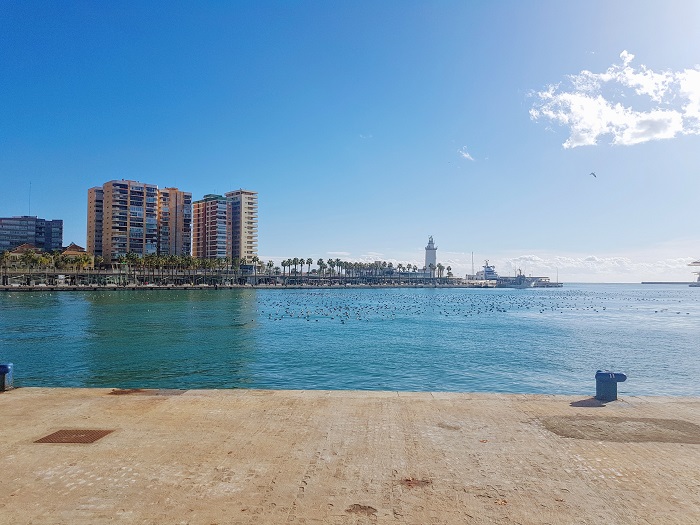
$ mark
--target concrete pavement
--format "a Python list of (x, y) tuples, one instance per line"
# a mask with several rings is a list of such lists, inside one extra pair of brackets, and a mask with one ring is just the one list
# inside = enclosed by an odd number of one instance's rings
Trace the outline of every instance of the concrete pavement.
[[(580, 524), (700, 523), (700, 400), (693, 398), (629, 397), (603, 406), (583, 396), (317, 391), (214, 390), (204, 391), (114, 391), (110, 389), (66, 389), (22, 388), (0, 394), (0, 524), (89, 524), (112, 523), (165, 524), (461, 524), (465, 523)], [(80, 431), (68, 440), (100, 437), (93, 443), (36, 443), (62, 430)], [(103, 436), (88, 434), (89, 430), (112, 431)]]

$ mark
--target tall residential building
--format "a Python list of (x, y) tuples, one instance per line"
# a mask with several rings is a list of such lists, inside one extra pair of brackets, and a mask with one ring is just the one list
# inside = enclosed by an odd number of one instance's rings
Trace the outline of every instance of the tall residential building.
[(190, 250), (192, 238), (191, 230), (192, 224), (192, 198), (191, 193), (181, 191), (176, 188), (164, 188), (159, 195), (159, 219), (158, 254), (163, 255), (181, 255), (190, 254)]
[(160, 189), (155, 185), (128, 180), (106, 182), (102, 187), (89, 188), (88, 192), (87, 251), (95, 255), (103, 257), (105, 261), (114, 261), (120, 256), (132, 252), (141, 256), (149, 254), (189, 254), (191, 239), (191, 194), (172, 188)]
[(48, 220), (32, 216), (16, 216), (7, 218), (0, 218), (0, 252), (9, 251), (23, 244), (30, 244), (43, 251), (48, 252), (61, 249), (63, 240), (63, 220)]
[(251, 258), (257, 255), (257, 238), (258, 196), (257, 192), (240, 189), (225, 194), (228, 204), (228, 250), (232, 258), (238, 258), (250, 262)]
[(193, 216), (192, 255), (197, 258), (224, 258), (230, 255), (227, 249), (227, 212), (228, 206), (226, 198), (220, 195), (207, 194), (200, 200), (193, 202)]
[(226, 193), (225, 196), (209, 194), (194, 203), (193, 240), (193, 256), (200, 258), (221, 258), (225, 257), (236, 258), (250, 262), (252, 258), (257, 255), (257, 192), (245, 190), (237, 190)]
[(104, 192), (103, 187), (96, 187), (88, 189), (88, 207), (87, 240), (87, 251), (95, 256), (102, 256), (103, 252), (102, 245), (103, 217), (104, 201)]

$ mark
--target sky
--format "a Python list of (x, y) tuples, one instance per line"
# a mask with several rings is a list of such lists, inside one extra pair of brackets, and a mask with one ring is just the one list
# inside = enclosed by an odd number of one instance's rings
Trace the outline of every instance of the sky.
[(489, 260), (500, 274), (546, 275), (564, 282), (688, 281), (694, 278), (687, 263), (700, 258), (700, 31), (700, 1), (520, 1), (188, 2), (43, 2), (0, 1), (0, 216), (28, 215), (64, 220), (64, 243), (86, 244), (87, 189), (122, 177), (191, 192), (194, 198), (241, 188), (259, 192), (259, 255), (265, 261), (299, 257), (423, 264), (428, 235), (434, 236), (439, 261), (461, 277)]

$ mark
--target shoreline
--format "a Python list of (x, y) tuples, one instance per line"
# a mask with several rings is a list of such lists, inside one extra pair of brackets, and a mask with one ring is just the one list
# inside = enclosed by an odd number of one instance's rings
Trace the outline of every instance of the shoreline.
[(157, 291), (178, 290), (225, 290), (248, 289), (331, 289), (335, 290), (348, 289), (383, 289), (406, 288), (448, 288), (493, 289), (497, 287), (485, 286), (476, 286), (460, 284), (444, 284), (430, 285), (426, 284), (396, 285), (387, 284), (369, 285), (355, 285), (351, 284), (343, 285), (267, 285), (263, 284), (253, 285), (197, 285), (134, 285), (118, 286), (114, 285), (100, 286), (87, 285), (75, 286), (56, 286), (52, 285), (42, 286), (33, 285), (29, 286), (0, 286), (0, 292), (12, 292), (83, 291), (146, 291), (153, 290)]
[(170, 391), (23, 387), (0, 394), (5, 422), (0, 428), (4, 452), (0, 459), (4, 482), (0, 485), (3, 520), (9, 523), (51, 524), (56, 523), (99, 524), (120, 521), (132, 523), (309, 523), (526, 523), (635, 524), (649, 521), (649, 509), (653, 509), (653, 523), (694, 523), (700, 511), (700, 493), (695, 489), (700, 438), (700, 398), (628, 396), (607, 404), (593, 402), (589, 396), (572, 396), (378, 391), (206, 390)]

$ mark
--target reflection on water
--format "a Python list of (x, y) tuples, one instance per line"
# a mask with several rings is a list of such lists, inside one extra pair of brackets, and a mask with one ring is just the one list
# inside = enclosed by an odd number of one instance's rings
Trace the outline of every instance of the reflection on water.
[(312, 290), (122, 291), (72, 293), (0, 293), (0, 361), (15, 362), (15, 384), (27, 386), (84, 386), (162, 388), (238, 388), (355, 389), (475, 391), (563, 393), (590, 393), (594, 387), (593, 376), (597, 368), (611, 368), (626, 372), (631, 379), (620, 385), (620, 393), (699, 395), (700, 361), (695, 353), (700, 334), (700, 294), (698, 289), (620, 285), (585, 285), (551, 290), (389, 289)]

